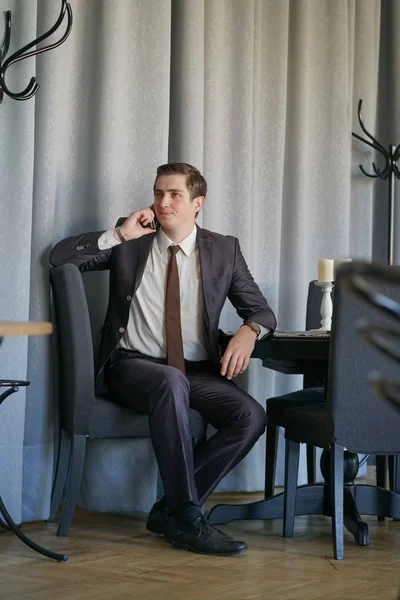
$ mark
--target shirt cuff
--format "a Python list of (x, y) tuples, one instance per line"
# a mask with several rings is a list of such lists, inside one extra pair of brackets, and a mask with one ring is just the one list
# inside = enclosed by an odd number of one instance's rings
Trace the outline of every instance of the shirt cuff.
[(263, 339), (268, 335), (270, 334), (271, 330), (272, 329), (263, 326), (257, 323), (258, 327), (259, 326), (261, 331), (259, 336), (257, 339), (257, 341), (259, 341)]
[(120, 244), (121, 244), (121, 241), (115, 239), (113, 235), (114, 228), (106, 231), (100, 236), (98, 240), (98, 244), (99, 250), (107, 250), (111, 248)]

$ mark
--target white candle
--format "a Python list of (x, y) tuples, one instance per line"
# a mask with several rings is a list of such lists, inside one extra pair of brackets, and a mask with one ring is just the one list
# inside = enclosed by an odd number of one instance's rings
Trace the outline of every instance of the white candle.
[(334, 280), (334, 259), (318, 259), (318, 282), (330, 282)]
[(335, 258), (334, 261), (334, 274), (335, 278), (336, 276), (337, 269), (340, 264), (348, 262), (352, 262), (352, 259), (350, 258)]

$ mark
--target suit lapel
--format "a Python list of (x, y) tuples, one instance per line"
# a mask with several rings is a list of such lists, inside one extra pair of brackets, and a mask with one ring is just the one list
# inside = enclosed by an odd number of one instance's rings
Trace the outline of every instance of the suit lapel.
[(136, 268), (134, 271), (134, 294), (139, 287), (144, 271), (145, 267), (152, 245), (154, 239), (156, 234), (143, 236), (139, 239)]
[(209, 318), (210, 314), (210, 283), (212, 275), (212, 242), (204, 231), (198, 226), (198, 244), (200, 265), (205, 313), (205, 321), (208, 326), (210, 322)]

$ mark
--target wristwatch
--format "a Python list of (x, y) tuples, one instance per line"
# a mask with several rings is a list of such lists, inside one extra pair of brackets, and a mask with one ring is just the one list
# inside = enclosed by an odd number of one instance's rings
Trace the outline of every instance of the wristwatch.
[(257, 337), (256, 338), (257, 340), (261, 333), (261, 328), (256, 322), (252, 321), (248, 321), (243, 324), (249, 327), (252, 331), (256, 333)]
[(121, 242), (123, 243), (127, 241), (123, 235), (122, 234), (120, 226), (117, 226), (115, 229), (118, 236)]

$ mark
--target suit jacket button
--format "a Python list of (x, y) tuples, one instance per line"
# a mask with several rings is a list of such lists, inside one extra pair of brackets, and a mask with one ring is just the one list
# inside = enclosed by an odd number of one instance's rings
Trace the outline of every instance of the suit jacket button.
[(124, 333), (125, 329), (122, 327), (119, 328), (119, 333)]
[(80, 251), (84, 249), (86, 247), (83, 245), (78, 245), (76, 248), (77, 251)]
[(126, 299), (128, 300), (126, 301), (131, 301), (132, 299), (132, 298), (129, 294)]

